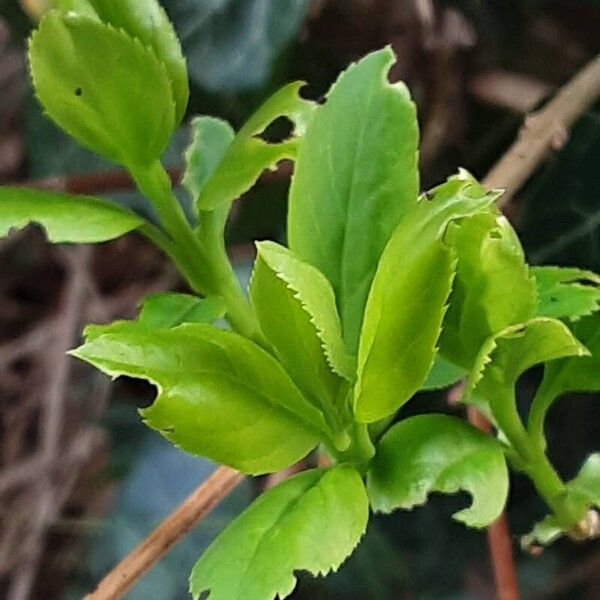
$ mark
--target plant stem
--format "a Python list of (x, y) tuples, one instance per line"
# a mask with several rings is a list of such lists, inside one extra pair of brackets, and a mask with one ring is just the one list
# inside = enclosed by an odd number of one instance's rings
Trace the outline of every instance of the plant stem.
[(563, 527), (570, 528), (578, 522), (581, 516), (570, 508), (566, 500), (565, 486), (546, 456), (544, 449), (540, 446), (536, 438), (532, 437), (526, 430), (517, 411), (513, 392), (509, 396), (496, 395), (490, 402), (490, 407), (500, 430), (504, 433), (510, 444), (519, 457), (521, 467), (532, 481), (536, 489)]
[(172, 192), (171, 179), (159, 161), (149, 167), (141, 169), (132, 169), (131, 173), (139, 189), (154, 205), (168, 237), (151, 225), (145, 226), (143, 233), (171, 257), (190, 286), (197, 293), (203, 295), (216, 295), (222, 297), (227, 306), (227, 317), (234, 329), (239, 333), (263, 345), (265, 343), (253, 313), (240, 287), (235, 273), (226, 252), (223, 236), (224, 214), (204, 213), (203, 217), (207, 224), (202, 230), (210, 235), (200, 237), (195, 235), (177, 199)]

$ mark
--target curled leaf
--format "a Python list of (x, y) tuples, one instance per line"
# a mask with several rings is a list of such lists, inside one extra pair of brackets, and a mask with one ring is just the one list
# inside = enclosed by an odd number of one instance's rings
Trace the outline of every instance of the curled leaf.
[(368, 492), (373, 510), (387, 513), (399, 508), (408, 510), (425, 503), (429, 494), (433, 492), (452, 494), (462, 490), (469, 492), (473, 499), (472, 505), (455, 514), (454, 518), (472, 527), (484, 527), (496, 520), (502, 512), (508, 494), (508, 473), (502, 447), (499, 442), (483, 434), (460, 419), (443, 415), (420, 415), (402, 421), (390, 429), (381, 439), (368, 473)]

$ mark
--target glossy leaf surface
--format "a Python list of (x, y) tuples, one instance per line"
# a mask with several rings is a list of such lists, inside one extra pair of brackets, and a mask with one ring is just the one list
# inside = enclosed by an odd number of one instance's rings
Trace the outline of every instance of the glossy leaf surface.
[(263, 332), (274, 348), (281, 362), (301, 390), (319, 407), (323, 399), (328, 403), (334, 405), (341, 381), (339, 375), (350, 379), (354, 376), (353, 361), (346, 352), (341, 336), (341, 330), (332, 289), (325, 277), (310, 265), (299, 260), (287, 249), (272, 242), (257, 243), (258, 253), (250, 285), (250, 294), (253, 307)]
[[(198, 201), (198, 209), (203, 210), (213, 210), (220, 206), (225, 205), (235, 200), (254, 185), (261, 173), (267, 169), (273, 169), (282, 159), (295, 159), (297, 150), (297, 136), (302, 135), (312, 115), (315, 105), (311, 102), (302, 98), (299, 92), (304, 83), (296, 82), (283, 87), (272, 96), (254, 113), (235, 137), (224, 154), (222, 161), (214, 171), (201, 191)], [(268, 143), (259, 136), (273, 121), (281, 117), (287, 117), (292, 123), (294, 127), (290, 138), (279, 143)]]
[(190, 579), (192, 596), (197, 600), (203, 592), (209, 592), (209, 600), (270, 600), (287, 597), (294, 589), (296, 582), (295, 571), (307, 571), (315, 576), (324, 575), (338, 568), (357, 545), (366, 528), (368, 516), (368, 501), (364, 486), (358, 473), (348, 466), (337, 466), (327, 470), (312, 470), (293, 477), (260, 496), (251, 507), (233, 522), (202, 556), (194, 568)]
[(423, 384), (432, 365), (455, 269), (454, 249), (443, 240), (449, 224), (486, 209), (497, 196), (483, 193), (470, 182), (454, 180), (434, 191), (432, 200), (423, 199), (399, 224), (381, 257), (369, 296), (360, 341), (358, 359), (358, 381), (355, 391), (355, 410), (358, 421), (372, 422), (390, 415), (408, 400)]
[(566, 268), (546, 266), (532, 268), (532, 274), (535, 278), (538, 296), (537, 315), (575, 320), (600, 310), (600, 276), (592, 272), (574, 268)]
[(485, 340), (509, 326), (526, 321), (534, 316), (536, 301), (535, 285), (529, 274), (522, 249), (516, 234), (506, 219), (494, 210), (489, 210), (466, 221), (453, 232), (452, 243), (456, 250), (458, 259), (457, 271), (440, 342), (440, 352), (444, 357), (466, 369), (471, 369)]
[(104, 325), (88, 325), (85, 329), (84, 335), (87, 343), (105, 334), (150, 332), (173, 328), (184, 323), (211, 323), (224, 316), (226, 312), (226, 306), (220, 298), (199, 298), (194, 296), (176, 293), (159, 293), (146, 297), (137, 320), (123, 320)]
[(147, 165), (158, 159), (167, 146), (175, 125), (175, 106), (166, 69), (149, 48), (123, 31), (88, 17), (51, 11), (43, 19), (31, 38), (29, 48), (31, 71), (36, 93), (47, 114), (63, 129), (80, 143), (111, 161), (130, 167)]
[(288, 221), (289, 248), (301, 258), (317, 267), (331, 282), (336, 294), (345, 339), (351, 352), (356, 351), (365, 303), (381, 253), (402, 216), (416, 205), (419, 183), (417, 164), (418, 133), (415, 109), (407, 90), (402, 84), (390, 85), (386, 78), (394, 59), (392, 51), (388, 48), (371, 54), (347, 69), (329, 91), (326, 103), (318, 108), (300, 145), (291, 188)]
[(452, 494), (462, 490), (467, 491), (473, 498), (472, 505), (454, 515), (455, 519), (473, 527), (483, 527), (495, 521), (502, 512), (508, 494), (508, 473), (502, 448), (499, 442), (483, 434), (460, 419), (444, 415), (421, 415), (401, 421), (385, 434), (379, 444), (368, 474), (368, 488), (371, 504), (374, 510), (387, 513), (399, 508), (408, 509), (424, 504), (430, 492)]
[(60, 0), (57, 6), (63, 10), (90, 16), (96, 16), (99, 20), (125, 32), (131, 37), (137, 39), (152, 50), (160, 62), (164, 63), (169, 78), (176, 109), (176, 123), (181, 122), (186, 110), (189, 93), (186, 64), (176, 33), (164, 10), (157, 0), (120, 0), (116, 2), (112, 0)]
[(0, 190), (0, 238), (5, 236), (13, 229), (21, 229), (31, 223), (39, 224), (43, 227), (50, 241), (56, 243), (94, 243), (106, 241), (116, 238), (137, 228), (143, 223), (142, 219), (121, 209), (114, 204), (95, 198), (54, 193), (50, 192), (2, 186)]
[(124, 375), (148, 380), (158, 388), (158, 395), (153, 405), (141, 412), (146, 424), (183, 449), (252, 474), (277, 471), (294, 463), (308, 453), (316, 444), (326, 428), (321, 414), (305, 400), (278, 363), (258, 346), (236, 334), (208, 326), (188, 324), (156, 334), (146, 333), (108, 334), (87, 343), (72, 353), (113, 377)]

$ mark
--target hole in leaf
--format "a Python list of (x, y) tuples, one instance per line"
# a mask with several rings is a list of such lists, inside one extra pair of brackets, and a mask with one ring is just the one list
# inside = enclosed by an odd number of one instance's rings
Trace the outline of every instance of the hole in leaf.
[(293, 135), (294, 125), (290, 119), (284, 116), (281, 116), (276, 119), (267, 126), (265, 130), (258, 136), (268, 143), (273, 144), (280, 143), (288, 139)]

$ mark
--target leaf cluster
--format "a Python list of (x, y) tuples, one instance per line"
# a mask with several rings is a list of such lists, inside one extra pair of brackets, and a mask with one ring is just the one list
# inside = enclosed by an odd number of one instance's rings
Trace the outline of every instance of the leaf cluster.
[[(341, 74), (320, 106), (301, 97), (301, 83), (289, 84), (269, 98), (237, 133), (226, 122), (204, 115), (193, 120), (184, 184), (195, 205), (195, 222), (189, 222), (175, 198), (159, 157), (186, 110), (187, 88), (184, 59), (170, 24), (157, 2), (60, 1), (42, 20), (29, 45), (35, 91), (49, 116), (81, 143), (128, 169), (159, 215), (159, 226), (102, 200), (4, 188), (0, 189), (0, 235), (31, 222), (44, 226), (52, 242), (101, 242), (137, 229), (171, 258), (196, 295), (167, 294), (148, 298), (137, 320), (87, 327), (85, 343), (72, 353), (113, 377), (124, 375), (147, 380), (157, 388), (156, 402), (140, 412), (144, 422), (180, 448), (253, 475), (276, 472), (318, 452), (327, 455), (333, 466), (304, 471), (263, 495), (228, 528), (199, 560), (190, 579), (194, 599), (207, 591), (214, 600), (283, 598), (293, 591), (297, 569), (321, 576), (339, 567), (365, 533), (369, 511), (409, 510), (424, 503), (430, 493), (469, 492), (473, 503), (453, 516), (470, 527), (486, 527), (501, 514), (508, 492), (507, 463), (528, 475), (552, 513), (524, 542), (546, 542), (563, 534), (589, 538), (588, 511), (600, 505), (598, 455), (591, 456), (576, 479), (563, 484), (545, 455), (544, 419), (553, 402), (566, 392), (600, 390), (600, 277), (588, 271), (528, 266), (516, 233), (494, 205), (501, 192), (486, 190), (465, 170), (427, 193), (419, 195), (417, 110), (405, 86), (387, 81), (395, 57), (389, 47), (368, 55)], [(254, 185), (261, 173), (284, 159), (296, 162), (289, 196), (288, 247), (269, 241), (259, 242), (247, 298), (239, 287), (224, 247), (223, 230), (232, 203)], [(421, 390), (445, 388), (466, 376), (464, 402), (477, 405), (495, 424), (498, 438), (486, 436), (455, 416), (420, 415), (395, 422), (397, 412)], [(535, 364), (545, 364), (544, 377), (524, 424), (515, 403), (515, 383), (521, 374)], [(294, 124), (288, 140), (269, 144), (261, 134), (281, 116)], [(232, 330), (213, 324), (225, 316)]]

